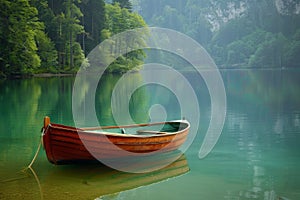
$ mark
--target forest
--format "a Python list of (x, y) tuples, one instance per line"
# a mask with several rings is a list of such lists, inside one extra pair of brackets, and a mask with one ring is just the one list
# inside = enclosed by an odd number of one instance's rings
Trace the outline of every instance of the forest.
[(149, 26), (158, 26), (173, 29), (184, 33), (197, 41), (207, 50), (214, 60), (219, 68), (294, 68), (299, 67), (300, 59), (300, 0), (291, 0), (287, 1), (281, 0), (157, 0), (153, 1), (145, 0), (132, 0), (133, 9), (137, 11), (145, 20)]
[[(114, 0), (110, 3), (106, 3), (102, 0), (0, 0), (0, 7), (0, 78), (26, 76), (41, 73), (75, 73), (81, 65), (88, 65), (87, 54), (97, 45), (102, 41), (110, 36), (126, 30), (146, 26), (142, 17), (136, 13), (132, 12), (131, 3), (127, 0)], [(135, 67), (136, 58), (126, 57), (126, 65), (120, 59), (111, 70), (111, 72), (118, 72), (120, 68), (125, 71)], [(133, 58), (135, 62), (127, 62)]]
[[(201, 44), (209, 52), (219, 68), (298, 68), (300, 61), (300, 13), (300, 0), (203, 0), (112, 0), (108, 1), (102, 0), (0, 0), (0, 78), (13, 77), (43, 73), (76, 73), (81, 65), (86, 66), (90, 65), (86, 57), (91, 50), (102, 41), (117, 33), (133, 28), (149, 26), (156, 26), (173, 29), (186, 34)], [(111, 68), (109, 72), (121, 73), (134, 68), (143, 62), (145, 56), (144, 52), (140, 51), (118, 59)], [(171, 60), (165, 56), (164, 60)]]

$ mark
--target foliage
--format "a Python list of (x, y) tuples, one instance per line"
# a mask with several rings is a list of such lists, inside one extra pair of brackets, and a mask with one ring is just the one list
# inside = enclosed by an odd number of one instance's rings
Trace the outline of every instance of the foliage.
[(61, 11), (63, 12), (57, 13), (53, 10), (54, 16), (53, 20), (51, 24), (56, 33), (54, 35), (56, 47), (58, 51), (58, 56), (59, 68), (64, 71), (67, 70), (71, 70), (76, 67), (79, 67), (78, 63), (81, 63), (84, 57), (82, 49), (77, 47), (79, 44), (77, 40), (77, 36), (83, 33), (83, 27), (80, 23), (79, 17), (80, 18), (83, 16), (80, 10), (75, 3), (78, 0), (66, 0), (61, 2), (55, 0), (55, 4), (58, 4)]
[(105, 20), (105, 3), (101, 0), (83, 0), (81, 4), (79, 6), (81, 10), (83, 15), (81, 19), (81, 23), (84, 27), (84, 31), (80, 37), (79, 40), (84, 51), (86, 56), (96, 45), (97, 45), (102, 41), (101, 38), (101, 33), (104, 28)]
[(121, 8), (125, 8), (129, 11), (133, 10), (132, 9), (132, 5), (130, 1), (128, 0), (114, 0), (112, 1), (114, 5), (115, 4), (118, 3)]
[(231, 0), (227, 1), (221, 0), (213, 0), (209, 1), (205, 0), (159, 0), (155, 1), (141, 0), (133, 0), (133, 8), (139, 12), (144, 18), (147, 23), (153, 26), (159, 26), (174, 29), (185, 33), (193, 38), (206, 48), (219, 67), (254, 67), (258, 68), (267, 67), (277, 68), (299, 67), (299, 61), (300, 49), (299, 45), (300, 37), (300, 14), (296, 11), (299, 5), (298, 1), (283, 1), (283, 7), (279, 7), (273, 0)]
[[(13, 76), (22, 76), (27, 74), (40, 73), (73, 73), (77, 71), (82, 64), (86, 67), (90, 66), (85, 56), (103, 40), (121, 31), (146, 25), (142, 18), (137, 14), (131, 12), (131, 3), (127, 0), (115, 0), (112, 5), (105, 6), (104, 0), (5, 0), (1, 0), (0, 3), (0, 65), (0, 77)], [(125, 59), (120, 58), (115, 64), (114, 71), (125, 71), (130, 69), (139, 64), (144, 54), (143, 52), (135, 52), (125, 55)]]
[[(144, 0), (112, 0), (110, 5), (101, 0), (0, 0), (0, 78), (6, 77), (28, 75), (35, 73), (75, 73), (81, 65), (88, 67), (89, 63), (85, 56), (101, 42), (120, 32), (130, 29), (146, 26), (145, 20), (150, 25), (174, 29), (187, 34), (203, 45), (213, 58), (219, 67), (290, 68), (300, 67), (300, 15), (298, 9), (299, 5), (298, 1), (285, 1), (280, 0), (276, 3), (272, 0), (210, 0), (158, 0), (154, 1)], [(145, 57), (144, 51), (138, 50), (119, 57), (110, 67), (107, 72), (115, 72), (122, 73), (132, 69), (138, 69)], [(115, 46), (113, 54), (117, 55), (121, 48), (128, 48), (126, 42), (120, 40)], [(167, 64), (173, 60), (170, 56), (162, 53), (157, 53), (159, 59), (164, 60)], [(143, 44), (143, 39), (136, 39), (139, 45)], [(178, 61), (180, 69), (184, 66), (184, 62)]]
[[(126, 8), (122, 8), (118, 3), (113, 4), (107, 4), (105, 8), (106, 12), (106, 24), (105, 29), (102, 30), (102, 38), (106, 40), (109, 36), (123, 32), (127, 30), (144, 27), (146, 24), (141, 16), (135, 13), (131, 12)], [(138, 70), (143, 61), (145, 54), (143, 50), (136, 50), (125, 54), (127, 55), (122, 55), (115, 60), (107, 70), (107, 72), (112, 72), (123, 73), (129, 70)], [(139, 46), (143, 45), (143, 39), (140, 35), (136, 36), (131, 34), (130, 38), (126, 38), (123, 40), (118, 40), (114, 46), (112, 54), (117, 55), (122, 51), (120, 50), (130, 48), (126, 45), (131, 45), (133, 38), (137, 44), (139, 42)]]
[(16, 0), (12, 1), (2, 0), (0, 3), (1, 14), (0, 15), (0, 46), (1, 44), (0, 53), (0, 71), (5, 75), (9, 76), (13, 76), (23, 74), (29, 74), (39, 67), (41, 61), (39, 56), (37, 53), (37, 46), (35, 42), (35, 38), (39, 31), (42, 30), (42, 24), (38, 20), (37, 13), (37, 9), (33, 7), (29, 4), (28, 0)]
[(41, 65), (39, 70), (37, 71), (42, 72), (46, 72), (50, 70), (52, 72), (56, 72), (57, 70), (56, 68), (58, 64), (57, 61), (58, 57), (57, 56), (57, 51), (56, 51), (54, 43), (51, 40), (45, 33), (44, 31), (40, 30), (39, 32), (38, 30), (36, 37), (36, 41), (38, 49), (38, 54), (41, 60)]

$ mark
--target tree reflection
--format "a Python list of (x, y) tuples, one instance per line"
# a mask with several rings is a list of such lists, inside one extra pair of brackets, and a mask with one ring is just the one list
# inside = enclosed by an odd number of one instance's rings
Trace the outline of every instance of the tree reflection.
[[(122, 123), (127, 124), (131, 122), (130, 118), (136, 123), (144, 123), (149, 121), (149, 117), (147, 112), (147, 108), (149, 103), (149, 95), (144, 87), (136, 90), (137, 91), (132, 91), (132, 88), (141, 85), (142, 81), (143, 81), (141, 75), (138, 73), (133, 73), (126, 77), (122, 79), (122, 84), (119, 89), (114, 91), (115, 98), (112, 102), (112, 97), (113, 91), (117, 83), (120, 79), (122, 75), (114, 74), (108, 74), (102, 77), (99, 83), (98, 88), (96, 95), (96, 110), (98, 118), (102, 125), (115, 123), (114, 117), (121, 118)], [(126, 116), (126, 109), (129, 109), (130, 116)], [(129, 105), (125, 105), (126, 99), (130, 99), (129, 101)], [(112, 113), (112, 106), (114, 106), (114, 110), (118, 113)], [(114, 116), (114, 114), (117, 115), (119, 116)]]

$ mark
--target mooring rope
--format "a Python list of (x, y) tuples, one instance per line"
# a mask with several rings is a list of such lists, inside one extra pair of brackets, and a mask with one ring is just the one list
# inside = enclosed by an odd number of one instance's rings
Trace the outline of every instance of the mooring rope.
[(38, 185), (40, 193), (40, 196), (41, 200), (43, 200), (43, 193), (42, 189), (41, 184), (37, 175), (33, 169), (34, 168), (29, 167), (26, 169), (30, 169), (30, 170), (32, 173)]
[[(41, 137), (41, 139), (39, 143), (39, 145), (35, 154), (31, 162), (30, 163), (25, 169), (31, 168), (31, 167), (34, 163), (37, 157), (39, 152), (42, 145), (43, 139), (43, 137)], [(44, 128), (43, 131), (42, 136), (44, 133)]]
[[(37, 158), (39, 152), (42, 145), (42, 136), (40, 141), (39, 144), (39, 145), (37, 149), (33, 158), (28, 166), (22, 170), (20, 171), (23, 173), (27, 171), (29, 168), (31, 172), (33, 171), (32, 166)], [(21, 179), (27, 178), (29, 176), (24, 176), (20, 177), (12, 178), (4, 180), (0, 180), (0, 183), (2, 183), (14, 181)], [(44, 134), (44, 130), (43, 128), (42, 134)], [(35, 173), (32, 174), (36, 177)]]
[[(23, 173), (24, 173), (29, 169), (32, 173), (37, 181), (40, 189), (41, 190), (40, 184), (36, 174), (32, 168), (32, 166), (34, 163), (37, 157), (39, 152), (42, 145), (42, 136), (41, 139), (39, 143), (39, 145), (32, 160), (28, 166), (22, 170), (20, 171)], [(15, 181), (26, 178), (28, 178), (28, 174), (27, 176), (24, 176), (12, 178), (4, 180), (1, 180), (0, 183), (3, 183)], [(42, 134), (44, 134), (44, 130), (43, 128)]]
[(38, 185), (40, 193), (40, 196), (41, 200), (43, 200), (43, 194), (41, 185), (39, 179), (37, 175), (32, 167), (32, 166), (34, 163), (38, 155), (40, 150), (43, 143), (43, 137), (42, 137), (44, 134), (44, 130), (45, 130), (43, 127), (42, 132), (42, 133), (40, 141), (38, 147), (34, 156), (31, 162), (30, 163), (23, 171), (24, 172), (29, 169), (33, 175)]

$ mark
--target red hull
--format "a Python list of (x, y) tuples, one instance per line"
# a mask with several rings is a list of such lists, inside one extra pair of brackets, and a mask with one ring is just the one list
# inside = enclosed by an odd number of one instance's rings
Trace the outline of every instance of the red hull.
[[(92, 132), (93, 128), (77, 129), (73, 127), (56, 124), (51, 124), (49, 120), (45, 122), (43, 138), (43, 142), (47, 157), (50, 162), (56, 164), (91, 161), (106, 159), (118, 159), (126, 157), (135, 157), (153, 155), (176, 150), (185, 142), (190, 126), (188, 122), (184, 121), (158, 123), (177, 127), (178, 130), (171, 132), (157, 132), (147, 135), (120, 134), (105, 132)], [(114, 127), (101, 127), (102, 130), (106, 130), (120, 128), (129, 128), (150, 127), (154, 124), (143, 124), (139, 125)]]

